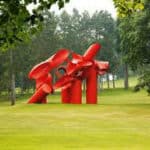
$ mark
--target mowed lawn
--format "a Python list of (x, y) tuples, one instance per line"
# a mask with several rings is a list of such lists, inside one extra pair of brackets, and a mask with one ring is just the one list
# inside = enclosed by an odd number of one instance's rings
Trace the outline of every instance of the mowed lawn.
[[(142, 91), (134, 94), (132, 90), (125, 91), (124, 89), (117, 89), (113, 90), (104, 90), (99, 93), (99, 103), (96, 105), (85, 105), (87, 104), (78, 105), (60, 104), (60, 97), (58, 93), (52, 96), (49, 96), (49, 100), (48, 104), (41, 105), (39, 104), (28, 105), (26, 103), (28, 96), (18, 98), (17, 103), (14, 107), (10, 106), (8, 102), (0, 102), (0, 150), (150, 150), (150, 98), (145, 91)], [(85, 99), (85, 96), (82, 97)]]

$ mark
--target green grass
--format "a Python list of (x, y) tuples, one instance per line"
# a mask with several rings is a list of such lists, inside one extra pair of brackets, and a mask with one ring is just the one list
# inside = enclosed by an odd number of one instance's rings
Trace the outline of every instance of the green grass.
[[(49, 103), (45, 105), (33, 104), (35, 105), (27, 105), (26, 102), (28, 96), (18, 98), (17, 104), (14, 106), (9, 106), (9, 103), (2, 101), (0, 104), (0, 149), (3, 150), (150, 150), (150, 99), (144, 91), (138, 93), (134, 93), (130, 90), (126, 91), (122, 89), (117, 89), (113, 90), (111, 89), (109, 90), (105, 90), (100, 92), (99, 101), (98, 105), (88, 105), (84, 104), (82, 105), (60, 104), (60, 96), (57, 94), (49, 97)], [(85, 95), (83, 98), (85, 99)]]

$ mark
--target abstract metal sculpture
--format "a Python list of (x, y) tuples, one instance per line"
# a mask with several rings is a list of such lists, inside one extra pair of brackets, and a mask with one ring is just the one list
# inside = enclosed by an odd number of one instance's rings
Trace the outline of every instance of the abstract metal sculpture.
[[(94, 58), (99, 51), (101, 47), (99, 43), (94, 43), (96, 44), (91, 45), (88, 49), (83, 56), (80, 55), (70, 51), (71, 50), (63, 49), (59, 50), (58, 52), (45, 61), (35, 66), (30, 72), (28, 77), (35, 80), (36, 82), (36, 90), (32, 97), (29, 99), (28, 103), (47, 103), (47, 102), (46, 98), (48, 94), (53, 93), (56, 89), (61, 88), (61, 91), (62, 103), (82, 104), (82, 82), (85, 78), (86, 82), (86, 103), (89, 104), (96, 104), (97, 102), (97, 76), (105, 74), (109, 68), (109, 63), (107, 62), (94, 60)], [(58, 78), (58, 80), (53, 85), (52, 81), (52, 77), (50, 73), (48, 73), (54, 69), (57, 69), (55, 73)], [(71, 61), (69, 58), (70, 54), (72, 57)], [(67, 64), (62, 66), (60, 65), (64, 63), (66, 63)]]

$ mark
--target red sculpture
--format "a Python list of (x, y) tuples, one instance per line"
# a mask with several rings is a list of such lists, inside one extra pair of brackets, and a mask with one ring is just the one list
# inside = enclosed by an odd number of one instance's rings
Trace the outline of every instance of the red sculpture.
[[(37, 65), (30, 71), (29, 76), (30, 79), (34, 79), (36, 82), (36, 90), (32, 97), (29, 99), (28, 103), (45, 103), (47, 102), (46, 97), (48, 94), (53, 93), (56, 89), (61, 88), (61, 91), (62, 103), (82, 104), (82, 82), (85, 78), (86, 82), (86, 103), (89, 104), (96, 104), (97, 102), (97, 76), (105, 74), (106, 72), (109, 68), (109, 63), (107, 62), (94, 60), (94, 58), (99, 51), (101, 47), (99, 43), (94, 43), (96, 44), (91, 45), (88, 49), (83, 56), (80, 55), (70, 51), (66, 49), (62, 49), (45, 61)], [(52, 84), (52, 77), (50, 73), (49, 72), (57, 68), (56, 75), (59, 79), (55, 82), (57, 83)], [(71, 55), (73, 59), (69, 60), (69, 59), (69, 55)], [(60, 65), (64, 63), (66, 63), (66, 65), (60, 66)]]

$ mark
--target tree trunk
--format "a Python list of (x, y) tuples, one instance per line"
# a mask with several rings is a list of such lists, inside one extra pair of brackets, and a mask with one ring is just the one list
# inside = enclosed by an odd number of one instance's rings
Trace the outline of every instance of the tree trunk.
[(20, 94), (23, 95), (24, 91), (24, 82), (23, 73), (21, 71), (20, 76), (20, 81), (21, 89)]
[(129, 88), (128, 77), (128, 66), (129, 65), (125, 64), (124, 69), (124, 88), (127, 89)]
[(13, 64), (13, 52), (14, 51), (10, 50), (10, 91), (11, 89), (10, 93), (10, 97), (11, 105), (15, 105), (16, 96), (15, 89), (15, 76)]
[(101, 83), (101, 90), (103, 90), (103, 84), (104, 82), (102, 78)]
[(103, 90), (103, 80), (101, 76), (98, 76), (99, 78), (98, 82), (99, 80), (99, 90)]
[(98, 91), (100, 91), (100, 87), (101, 89), (100, 84), (100, 76), (97, 77), (98, 87)]
[(106, 74), (107, 82), (107, 88), (109, 89), (110, 88), (109, 75), (110, 74)]
[(112, 74), (113, 86), (114, 89), (115, 87), (115, 76), (116, 75)]

